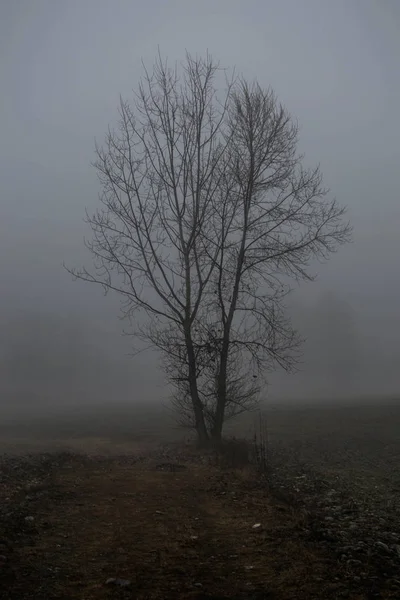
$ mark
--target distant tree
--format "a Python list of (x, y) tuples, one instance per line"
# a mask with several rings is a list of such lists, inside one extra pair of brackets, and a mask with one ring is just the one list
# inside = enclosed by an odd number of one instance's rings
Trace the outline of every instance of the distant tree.
[(134, 333), (162, 350), (168, 377), (177, 389), (177, 402), (187, 401), (200, 442), (220, 438), (225, 417), (255, 403), (262, 380), (275, 363), (289, 370), (295, 363), (299, 340), (284, 312), (289, 278), (312, 279), (307, 268), (312, 258), (325, 257), (350, 238), (350, 226), (343, 221), (344, 209), (328, 196), (318, 168), (305, 169), (297, 150), (298, 128), (272, 92), (238, 78), (225, 79), (225, 90), (218, 95), (216, 79), (221, 70), (211, 57), (193, 58), (188, 54), (182, 68), (171, 68), (159, 57), (152, 73), (146, 71), (131, 105), (121, 99), (118, 131), (109, 131), (103, 147), (97, 147), (96, 166), (102, 186), (99, 209), (87, 218), (93, 237), (87, 244), (94, 257), (94, 270), (70, 270), (75, 276), (121, 294), (123, 315), (132, 321), (138, 312), (147, 317), (133, 323)]

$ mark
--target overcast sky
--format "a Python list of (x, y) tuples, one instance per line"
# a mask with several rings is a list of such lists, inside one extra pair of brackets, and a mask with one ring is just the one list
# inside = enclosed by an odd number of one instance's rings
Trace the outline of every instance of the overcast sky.
[(300, 145), (309, 164), (320, 163), (326, 183), (340, 202), (346, 204), (355, 229), (354, 244), (342, 250), (321, 272), (319, 283), (306, 289), (309, 298), (322, 288), (334, 288), (361, 313), (371, 331), (400, 340), (400, 201), (399, 196), (400, 144), (400, 1), (394, 0), (146, 0), (4, 0), (0, 8), (0, 245), (1, 305), (4, 310), (36, 306), (83, 314), (108, 314), (117, 330), (115, 300), (105, 300), (99, 291), (72, 282), (61, 266), (64, 260), (72, 265), (83, 261), (82, 238), (85, 231), (83, 220), (85, 206), (95, 206), (98, 186), (92, 163), (95, 138), (101, 140), (109, 123), (115, 119), (120, 94), (128, 99), (140, 76), (142, 58), (150, 67), (158, 48), (172, 61), (183, 58), (185, 50), (202, 54), (207, 50), (226, 67), (234, 66), (248, 78), (257, 77), (262, 85), (271, 85), (288, 110), (300, 121)]

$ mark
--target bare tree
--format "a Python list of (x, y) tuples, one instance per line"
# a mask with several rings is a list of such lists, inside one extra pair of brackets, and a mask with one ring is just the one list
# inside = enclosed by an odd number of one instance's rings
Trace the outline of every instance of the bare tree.
[(257, 83), (250, 85), (241, 79), (232, 89), (227, 114), (226, 138), (229, 142), (225, 153), (224, 184), (230, 193), (215, 198), (217, 228), (209, 242), (210, 258), (217, 253), (217, 267), (213, 271), (207, 295), (211, 300), (207, 308), (207, 315), (220, 329), (217, 386), (217, 405), (213, 427), (213, 437), (220, 437), (227, 405), (229, 362), (230, 352), (240, 349), (249, 355), (257, 375), (263, 376), (273, 364), (279, 364), (288, 371), (295, 363), (300, 340), (285, 317), (284, 299), (290, 291), (290, 279), (313, 280), (308, 268), (313, 259), (325, 259), (351, 237), (351, 226), (343, 220), (345, 209), (328, 196), (328, 191), (323, 186), (319, 168), (307, 169), (302, 166), (303, 156), (297, 153), (298, 128), (271, 90), (263, 90)]
[(163, 335), (173, 329), (184, 344), (187, 361), (187, 376), (198, 435), (202, 442), (207, 441), (208, 435), (197, 385), (195, 350), (192, 329), (216, 261), (205, 246), (210, 235), (215, 211), (214, 200), (222, 170), (218, 168), (229, 142), (222, 134), (231, 87), (229, 83), (222, 103), (217, 100), (214, 82), (218, 67), (208, 55), (205, 59), (195, 60), (188, 55), (181, 77), (176, 68), (171, 70), (159, 57), (152, 74), (146, 72), (134, 100), (134, 108), (121, 100), (118, 132), (109, 131), (104, 147), (98, 147), (96, 165), (102, 186), (101, 207), (94, 215), (86, 215), (94, 238), (87, 244), (95, 259), (95, 271), (73, 271), (74, 275), (87, 281), (101, 284), (105, 290), (114, 290), (123, 296), (123, 315), (132, 318), (135, 311), (142, 311), (148, 317), (147, 326), (136, 329), (137, 335), (155, 341), (154, 331), (161, 338), (157, 346), (162, 347)]
[(224, 419), (253, 404), (260, 387), (248, 379), (261, 377), (276, 363), (290, 370), (299, 341), (285, 316), (284, 299), (289, 290), (287, 282), (290, 277), (311, 279), (306, 267), (313, 257), (325, 257), (349, 237), (350, 227), (341, 220), (344, 212), (322, 187), (320, 171), (302, 169), (302, 157), (297, 154), (297, 127), (272, 93), (238, 79), (226, 80), (222, 100), (217, 96), (216, 79), (221, 70), (208, 55), (205, 59), (188, 56), (182, 68), (169, 69), (159, 56), (151, 75), (146, 70), (132, 106), (121, 100), (119, 130), (108, 132), (104, 147), (98, 147), (96, 165), (102, 186), (101, 207), (94, 215), (86, 215), (94, 237), (87, 244), (94, 257), (95, 270), (71, 271), (75, 276), (121, 294), (123, 315), (133, 321), (137, 311), (145, 314), (147, 320), (134, 328), (134, 333), (162, 350), (168, 375), (177, 390), (177, 403), (188, 400), (200, 442), (221, 436)]

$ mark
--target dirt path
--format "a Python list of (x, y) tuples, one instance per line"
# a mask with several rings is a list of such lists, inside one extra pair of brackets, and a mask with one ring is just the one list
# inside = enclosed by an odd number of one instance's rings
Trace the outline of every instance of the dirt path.
[[(154, 459), (132, 463), (116, 459), (99, 461), (72, 459), (60, 468), (45, 496), (29, 504), (34, 520), (28, 523), (27, 537), (17, 543), (14, 556), (15, 576), (7, 585), (2, 598), (24, 600), (133, 598), (137, 600), (180, 599), (296, 599), (362, 598), (343, 587), (336, 562), (305, 543), (303, 518), (289, 507), (271, 500), (264, 489), (255, 486), (247, 470), (227, 471), (189, 461), (179, 470), (162, 467)], [(108, 578), (128, 579), (131, 585), (106, 584)]]

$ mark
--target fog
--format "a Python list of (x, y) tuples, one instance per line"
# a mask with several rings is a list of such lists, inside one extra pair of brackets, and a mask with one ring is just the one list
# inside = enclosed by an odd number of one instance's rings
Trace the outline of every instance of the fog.
[(301, 151), (305, 152), (307, 164), (320, 163), (326, 186), (345, 205), (354, 228), (354, 242), (340, 250), (327, 265), (316, 266), (318, 280), (295, 290), (289, 307), (296, 325), (305, 338), (304, 357), (297, 374), (274, 373), (268, 391), (271, 398), (323, 398), (394, 395), (400, 390), (400, 236), (399, 168), (400, 106), (400, 6), (397, 0), (217, 0), (180, 0), (140, 2), (132, 0), (23, 0), (2, 3), (0, 10), (1, 141), (0, 146), (0, 346), (1, 402), (4, 406), (156, 400), (167, 395), (155, 352), (129, 357), (132, 339), (121, 335), (124, 325), (119, 319), (119, 298), (103, 295), (100, 289), (72, 280), (61, 264), (91, 264), (83, 244), (85, 207), (96, 207), (99, 186), (92, 163), (95, 139), (101, 141), (109, 124), (116, 120), (119, 94), (128, 99), (140, 76), (142, 59), (150, 67), (159, 48), (171, 61), (183, 59), (185, 50), (203, 55), (207, 50), (225, 66), (233, 68), (266, 86), (271, 85), (282, 102), (299, 121)]

